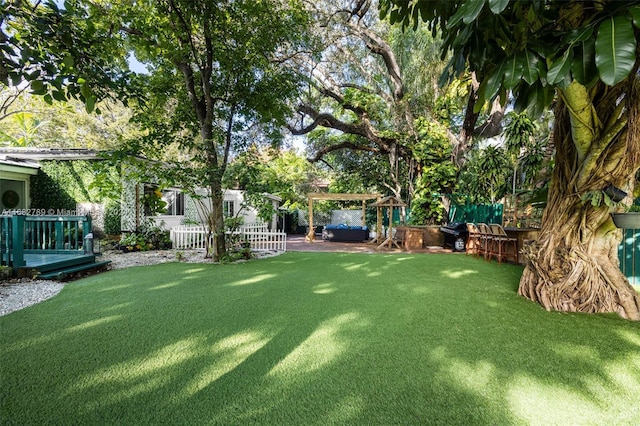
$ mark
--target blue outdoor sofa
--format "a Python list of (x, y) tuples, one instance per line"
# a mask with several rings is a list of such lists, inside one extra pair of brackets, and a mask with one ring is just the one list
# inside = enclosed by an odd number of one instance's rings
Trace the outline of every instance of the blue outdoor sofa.
[(327, 225), (323, 228), (322, 235), (323, 240), (343, 242), (361, 242), (369, 239), (369, 231), (367, 226), (349, 226), (345, 224), (338, 225)]

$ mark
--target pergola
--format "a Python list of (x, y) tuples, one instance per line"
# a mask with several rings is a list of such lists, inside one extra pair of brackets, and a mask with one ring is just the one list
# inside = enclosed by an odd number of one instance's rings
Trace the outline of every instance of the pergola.
[(377, 208), (377, 216), (379, 225), (379, 229), (377, 231), (377, 243), (382, 237), (381, 233), (382, 211), (384, 207), (388, 208), (389, 229), (387, 238), (378, 247), (379, 249), (384, 247), (385, 245), (392, 249), (394, 245), (399, 248), (401, 248), (393, 236), (393, 212), (394, 208), (406, 207), (407, 206), (405, 202), (393, 196), (389, 196), (378, 200), (368, 206)]
[[(382, 194), (360, 194), (338, 193), (308, 193), (309, 215), (308, 222), (309, 220), (309, 231), (306, 237), (307, 241), (311, 242), (315, 240), (315, 230), (313, 224), (313, 204), (314, 200), (323, 201), (329, 200), (334, 201), (362, 201), (362, 223), (366, 223), (365, 219), (366, 215), (366, 201), (373, 199), (380, 200)], [(382, 220), (380, 215), (378, 215), (377, 224), (377, 232), (380, 233), (382, 226)]]

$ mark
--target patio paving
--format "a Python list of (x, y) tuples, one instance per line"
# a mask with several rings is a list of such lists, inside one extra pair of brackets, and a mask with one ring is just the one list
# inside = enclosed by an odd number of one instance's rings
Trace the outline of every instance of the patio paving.
[(287, 251), (304, 252), (335, 252), (358, 253), (450, 253), (454, 253), (451, 249), (447, 249), (442, 247), (429, 247), (416, 250), (401, 250), (396, 248), (392, 249), (377, 249), (378, 244), (353, 242), (339, 242), (322, 240), (321, 236), (316, 236), (315, 242), (306, 242), (304, 234), (289, 234), (287, 237)]

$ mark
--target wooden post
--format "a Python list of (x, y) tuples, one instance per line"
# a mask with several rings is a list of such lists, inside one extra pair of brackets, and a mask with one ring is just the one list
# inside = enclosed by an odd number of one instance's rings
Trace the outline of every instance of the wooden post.
[(306, 239), (309, 242), (313, 242), (315, 239), (315, 230), (313, 224), (313, 198), (309, 196), (309, 216), (308, 214), (309, 229), (307, 234)]
[(389, 248), (392, 248), (393, 234), (393, 203), (391, 200), (388, 213), (389, 219), (389, 234), (387, 238), (387, 240), (389, 243)]
[(64, 244), (65, 237), (64, 234), (64, 226), (63, 217), (58, 217), (55, 223), (55, 249), (57, 250), (61, 250), (65, 249)]
[(25, 216), (14, 216), (11, 218), (12, 234), (12, 250), (10, 250), (9, 257), (12, 253), (13, 262), (11, 266), (15, 269), (15, 268), (25, 266), (24, 253), (24, 228)]
[(382, 228), (383, 224), (382, 211), (382, 207), (377, 207), (377, 213), (376, 234), (376, 242), (380, 242), (385, 240), (382, 237)]

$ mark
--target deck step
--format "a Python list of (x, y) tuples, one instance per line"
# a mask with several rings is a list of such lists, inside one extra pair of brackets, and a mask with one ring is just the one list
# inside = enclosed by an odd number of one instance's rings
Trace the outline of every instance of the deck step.
[(106, 260), (97, 262), (87, 263), (73, 267), (60, 269), (52, 271), (39, 275), (38, 278), (45, 279), (62, 279), (68, 275), (74, 273), (90, 270), (105, 266), (111, 263), (111, 260)]
[[(32, 268), (37, 270), (44, 274), (45, 273), (54, 272), (63, 269), (72, 268), (95, 263), (96, 259), (96, 255), (79, 255), (66, 258), (62, 260), (55, 260), (51, 261), (47, 260), (46, 263), (41, 264), (37, 265), (33, 265)], [(27, 264), (28, 267), (32, 265)]]

